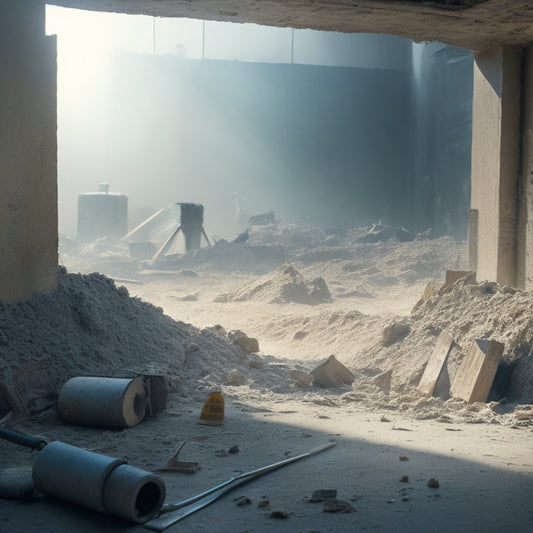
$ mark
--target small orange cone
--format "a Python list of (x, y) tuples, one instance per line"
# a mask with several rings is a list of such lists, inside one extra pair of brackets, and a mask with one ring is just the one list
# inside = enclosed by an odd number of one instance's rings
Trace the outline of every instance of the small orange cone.
[(211, 425), (220, 425), (223, 423), (224, 415), (224, 399), (222, 395), (219, 391), (211, 393), (211, 394), (203, 407), (198, 424)]

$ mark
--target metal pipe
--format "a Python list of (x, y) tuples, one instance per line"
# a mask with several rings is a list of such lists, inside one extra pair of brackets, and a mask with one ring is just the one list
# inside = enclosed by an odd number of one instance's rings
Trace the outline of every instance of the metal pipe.
[(41, 438), (28, 435), (6, 428), (0, 428), (0, 438), (4, 439), (23, 446), (32, 448), (37, 450), (41, 450), (47, 445), (47, 441)]

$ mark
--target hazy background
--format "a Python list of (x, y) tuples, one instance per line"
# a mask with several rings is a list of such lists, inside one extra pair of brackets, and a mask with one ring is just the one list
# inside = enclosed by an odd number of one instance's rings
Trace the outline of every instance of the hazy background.
[(48, 6), (46, 32), (58, 34), (58, 149), (59, 227), (62, 234), (76, 234), (78, 194), (95, 191), (97, 183), (110, 183), (110, 191), (127, 194), (130, 206), (130, 228), (156, 210), (175, 202), (199, 202), (205, 206), (205, 226), (208, 234), (232, 239), (240, 229), (235, 222), (236, 203), (250, 215), (272, 209), (287, 222), (304, 222), (321, 226), (351, 226), (373, 222), (381, 217), (419, 232), (431, 226), (438, 233), (464, 234), (469, 202), (471, 107), (471, 53), (438, 44), (415, 45), (407, 39), (376, 35), (354, 35), (210, 22), (82, 12)]

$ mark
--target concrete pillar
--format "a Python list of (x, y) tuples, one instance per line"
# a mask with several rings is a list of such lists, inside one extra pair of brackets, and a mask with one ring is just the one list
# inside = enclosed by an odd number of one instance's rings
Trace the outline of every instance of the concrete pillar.
[(53, 290), (57, 283), (57, 143), (56, 136), (57, 122), (56, 103), (57, 55), (56, 38), (45, 36), (45, 2), (38, 0), (3, 0), (0, 4), (0, 249), (0, 302), (24, 301), (34, 294)]
[[(499, 47), (475, 55), (472, 142), (472, 177), (471, 208), (477, 211), (477, 279), (494, 281), (516, 287), (518, 266), (517, 249), (518, 190), (520, 164), (520, 141), (522, 58), (522, 49)], [(471, 238), (476, 239), (472, 231)]]
[(519, 187), (519, 212), (517, 234), (518, 241), (517, 252), (518, 256), (517, 277), (517, 285), (522, 288), (533, 289), (533, 283), (533, 44), (524, 50), (523, 75), (522, 104), (523, 108), (522, 115), (522, 169)]

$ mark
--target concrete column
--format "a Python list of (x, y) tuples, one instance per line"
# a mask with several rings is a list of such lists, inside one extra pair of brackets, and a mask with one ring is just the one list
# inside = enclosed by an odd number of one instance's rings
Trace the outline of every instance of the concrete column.
[(522, 61), (522, 49), (499, 47), (475, 55), (474, 76), (472, 150), (472, 177), (471, 208), (478, 211), (477, 256), (477, 280), (490, 280), (516, 287), (518, 266), (517, 255), (518, 179), (520, 168), (520, 136)]
[(522, 169), (519, 187), (519, 212), (517, 234), (518, 241), (517, 252), (518, 256), (517, 283), (518, 287), (532, 289), (533, 285), (533, 44), (524, 50), (522, 102), (523, 109), (522, 114)]
[(24, 301), (34, 294), (53, 290), (57, 283), (57, 146), (56, 133), (57, 127), (56, 108), (57, 50), (55, 36), (45, 37), (45, 2), (40, 0), (3, 0), (0, 4), (0, 232), (0, 302)]

